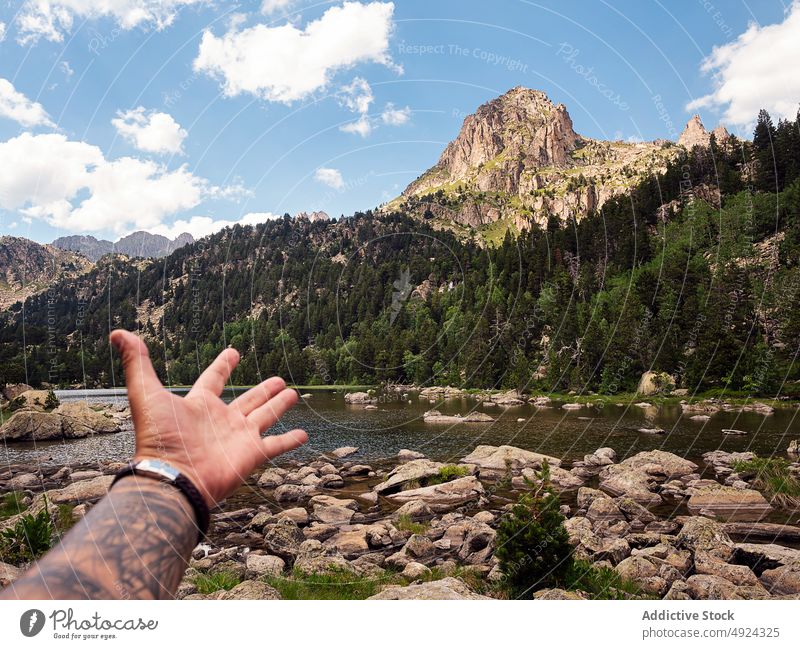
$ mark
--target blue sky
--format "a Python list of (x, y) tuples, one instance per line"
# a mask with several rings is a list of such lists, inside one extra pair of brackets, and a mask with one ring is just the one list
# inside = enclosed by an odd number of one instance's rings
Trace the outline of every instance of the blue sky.
[(800, 60), (800, 9), (796, 3), (688, 0), (581, 2), (478, 1), (320, 2), (273, 0), (228, 3), (197, 0), (79, 0), (0, 3), (0, 232), (47, 242), (66, 233), (83, 233), (115, 239), (138, 228), (172, 235), (185, 228), (200, 236), (232, 222), (257, 222), (285, 212), (323, 210), (334, 216), (373, 207), (397, 195), (410, 181), (436, 161), (443, 147), (457, 134), (463, 118), (482, 103), (517, 85), (540, 89), (568, 108), (577, 132), (597, 139), (675, 139), (692, 112), (699, 112), (709, 129), (724, 119), (731, 129), (746, 134), (759, 106), (770, 109), (775, 117), (793, 115), (800, 99), (800, 79), (789, 62)]

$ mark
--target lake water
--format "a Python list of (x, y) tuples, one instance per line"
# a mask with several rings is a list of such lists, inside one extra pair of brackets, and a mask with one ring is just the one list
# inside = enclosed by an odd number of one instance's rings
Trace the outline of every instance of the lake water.
[[(432, 404), (411, 392), (409, 402), (393, 394), (380, 395), (377, 411), (344, 404), (343, 393), (329, 390), (309, 390), (311, 397), (304, 400), (284, 418), (279, 427), (284, 430), (300, 427), (309, 431), (309, 444), (288, 456), (295, 459), (308, 459), (341, 446), (360, 446), (358, 461), (375, 462), (390, 458), (403, 448), (417, 450), (436, 460), (447, 461), (458, 460), (480, 444), (508, 444), (570, 460), (578, 459), (601, 446), (613, 447), (621, 459), (643, 450), (664, 449), (698, 462), (704, 452), (717, 449), (732, 451), (750, 450), (762, 455), (784, 454), (790, 440), (800, 436), (800, 425), (797, 408), (783, 408), (768, 416), (751, 413), (720, 412), (704, 422), (693, 421), (682, 415), (679, 405), (645, 410), (635, 406), (587, 406), (578, 410), (563, 410), (559, 401), (549, 408), (535, 408), (530, 405), (509, 408), (487, 407), (471, 398), (460, 398)], [(36, 462), (51, 464), (95, 463), (99, 460), (122, 460), (130, 457), (134, 447), (132, 430), (119, 433), (63, 442), (43, 442), (5, 445), (0, 448), (3, 463)], [(423, 412), (434, 407), (446, 414), (464, 414), (472, 410), (482, 411), (497, 419), (492, 423), (431, 424), (423, 421)], [(126, 402), (124, 390), (57, 391), (60, 400), (85, 399), (93, 403)], [(730, 428), (748, 431), (746, 436), (724, 435), (721, 430)], [(664, 435), (637, 432), (642, 427), (665, 429)]]

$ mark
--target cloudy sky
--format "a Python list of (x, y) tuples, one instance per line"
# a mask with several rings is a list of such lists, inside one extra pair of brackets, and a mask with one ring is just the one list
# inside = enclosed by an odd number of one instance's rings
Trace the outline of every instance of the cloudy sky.
[(568, 107), (578, 133), (606, 139), (675, 139), (690, 115), (698, 111), (709, 128), (723, 120), (732, 131), (748, 135), (759, 107), (768, 108), (775, 118), (794, 116), (800, 99), (800, 2), (722, 0), (554, 2), (459, 0), (376, 2), (243, 1), (238, 4), (211, 0), (0, 0), (0, 232), (46, 241), (71, 232), (116, 238), (139, 228), (172, 236), (186, 230), (199, 237), (235, 222), (256, 223), (286, 212), (324, 210), (335, 216), (373, 207), (391, 198), (437, 159), (444, 145), (456, 135), (464, 117), (482, 103), (517, 85), (541, 89)]

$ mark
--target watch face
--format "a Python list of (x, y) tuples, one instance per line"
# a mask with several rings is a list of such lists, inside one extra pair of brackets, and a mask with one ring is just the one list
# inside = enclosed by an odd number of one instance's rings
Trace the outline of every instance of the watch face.
[(178, 470), (165, 462), (158, 460), (147, 459), (139, 462), (135, 465), (136, 472), (148, 473), (155, 474), (174, 482), (179, 477), (180, 473)]

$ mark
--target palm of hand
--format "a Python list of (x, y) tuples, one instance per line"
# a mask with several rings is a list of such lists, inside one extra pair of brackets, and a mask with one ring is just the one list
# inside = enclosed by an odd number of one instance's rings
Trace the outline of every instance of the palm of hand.
[(185, 397), (168, 392), (157, 378), (144, 343), (131, 333), (118, 330), (112, 333), (111, 340), (122, 355), (130, 404), (136, 432), (136, 459), (158, 459), (169, 463), (187, 476), (203, 494), (210, 506), (234, 492), (252, 470), (265, 461), (305, 443), (307, 436), (301, 429), (262, 438), (261, 433), (273, 426), (297, 401), (297, 392), (286, 388), (283, 380), (277, 377), (270, 378), (239, 396), (228, 404), (219, 397), (240, 356), (234, 349), (227, 349), (205, 370)]

